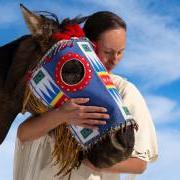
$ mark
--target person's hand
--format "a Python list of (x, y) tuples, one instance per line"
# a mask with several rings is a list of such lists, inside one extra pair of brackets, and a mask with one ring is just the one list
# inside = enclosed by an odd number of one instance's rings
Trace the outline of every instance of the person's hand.
[(53, 113), (55, 114), (56, 118), (58, 118), (61, 122), (69, 124), (76, 125), (87, 128), (96, 128), (97, 125), (105, 125), (107, 121), (99, 119), (108, 119), (109, 117), (110, 116), (106, 113), (107, 111), (107, 109), (103, 107), (91, 106), (87, 106), (81, 105), (87, 103), (89, 100), (89, 98), (74, 98), (72, 99), (71, 99), (60, 107), (56, 109), (55, 109)]

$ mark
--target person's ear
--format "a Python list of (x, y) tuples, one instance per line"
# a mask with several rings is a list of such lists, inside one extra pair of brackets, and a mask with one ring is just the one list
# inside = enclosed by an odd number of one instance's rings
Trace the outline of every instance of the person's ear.
[(27, 9), (24, 5), (20, 4), (20, 7), (26, 23), (29, 29), (33, 36), (42, 36), (43, 34), (43, 21), (42, 17), (34, 13)]

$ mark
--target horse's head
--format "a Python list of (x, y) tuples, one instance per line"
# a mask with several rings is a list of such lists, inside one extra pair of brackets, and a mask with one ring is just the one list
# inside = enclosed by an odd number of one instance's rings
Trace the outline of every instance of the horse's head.
[(52, 45), (58, 41), (58, 39), (53, 37), (53, 34), (60, 33), (66, 31), (66, 26), (69, 24), (78, 24), (84, 21), (84, 18), (65, 19), (60, 23), (57, 18), (55, 14), (47, 12), (42, 11), (36, 12), (32, 12), (25, 7), (21, 3), (20, 7), (26, 23), (32, 35), (27, 35), (20, 38), (4, 46), (0, 47), (0, 102), (2, 106), (0, 110), (0, 144), (2, 143), (13, 121), (18, 113), (21, 112), (22, 106), (22, 101), (24, 94), (25, 83), (24, 78), (28, 70), (36, 66), (36, 65), (45, 53)]

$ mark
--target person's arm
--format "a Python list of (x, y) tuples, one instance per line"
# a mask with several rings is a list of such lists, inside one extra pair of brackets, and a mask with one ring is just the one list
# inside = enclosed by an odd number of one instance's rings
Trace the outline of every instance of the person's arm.
[(115, 173), (125, 173), (140, 174), (144, 172), (146, 168), (147, 164), (147, 162), (138, 158), (128, 158), (127, 160), (123, 161), (120, 162), (108, 168), (104, 168), (100, 169), (93, 166), (89, 161), (85, 160), (83, 163), (87, 166), (95, 170), (96, 171), (100, 172)]
[(42, 114), (36, 117), (32, 117), (28, 119), (21, 124), (18, 129), (17, 135), (21, 142), (30, 141), (38, 138), (44, 135), (61, 124), (65, 123), (68, 124), (79, 125), (86, 128), (96, 128), (96, 125), (103, 125), (107, 123), (98, 119), (108, 119), (110, 115), (106, 114), (107, 110), (104, 107), (88, 106), (81, 105), (88, 102), (90, 100), (87, 98), (75, 98), (77, 99), (72, 99), (68, 102), (63, 105), (59, 108)]

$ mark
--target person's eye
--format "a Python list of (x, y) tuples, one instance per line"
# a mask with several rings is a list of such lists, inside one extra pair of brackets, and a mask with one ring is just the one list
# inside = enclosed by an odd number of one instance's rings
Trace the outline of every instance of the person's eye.
[(122, 54), (122, 51), (121, 51), (116, 54), (120, 55)]
[(123, 49), (122, 51), (120, 51), (116, 54), (121, 55), (124, 51)]
[(105, 54), (110, 55), (113, 53), (109, 51), (104, 51)]

